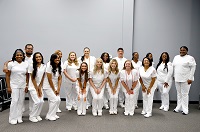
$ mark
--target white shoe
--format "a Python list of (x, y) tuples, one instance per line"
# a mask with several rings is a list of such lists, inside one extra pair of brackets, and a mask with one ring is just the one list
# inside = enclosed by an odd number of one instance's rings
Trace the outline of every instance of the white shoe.
[(124, 115), (127, 116), (128, 116), (128, 112), (124, 112)]
[(163, 104), (162, 106), (160, 106), (159, 110), (163, 110), (164, 108)]
[(110, 106), (106, 105), (104, 107), (106, 110), (110, 108), (108, 107)]
[(45, 118), (46, 120), (55, 121), (57, 119), (55, 117), (51, 117), (49, 118)]
[(168, 108), (167, 108), (162, 109), (166, 112), (170, 109)]
[(129, 113), (131, 117), (132, 115), (133, 117), (134, 113)]
[(144, 111), (142, 111), (141, 114), (144, 115), (147, 113)]
[(152, 114), (148, 114), (148, 113), (143, 116), (147, 118), (152, 116)]
[(37, 118), (35, 117), (29, 117), (29, 119), (30, 121), (35, 123), (38, 122)]
[(97, 116), (97, 112), (93, 112), (93, 116)]
[(98, 116), (102, 116), (102, 112), (98, 112)]
[(62, 112), (58, 107), (57, 113), (61, 113)]
[(85, 114), (87, 113), (82, 113), (83, 116), (87, 115)]
[(39, 116), (36, 117), (36, 118), (38, 121), (42, 121), (42, 118)]
[(57, 115), (55, 115), (55, 118), (57, 119), (61, 118)]
[(112, 115), (115, 113), (113, 111), (109, 111), (109, 114)]
[(119, 104), (121, 108), (125, 108), (125, 105), (122, 103)]
[(17, 124), (17, 120), (11, 120), (9, 123), (13, 125), (16, 125)]
[(22, 118), (18, 118), (17, 121), (18, 123), (22, 123), (23, 122)]
[(136, 104), (135, 107), (135, 109), (138, 109), (139, 108)]
[(114, 111), (113, 114), (117, 115), (117, 111)]
[(77, 110), (77, 115), (81, 115), (81, 111), (79, 110)]
[(77, 107), (75, 106), (72, 107), (74, 108), (72, 109), (77, 110)]

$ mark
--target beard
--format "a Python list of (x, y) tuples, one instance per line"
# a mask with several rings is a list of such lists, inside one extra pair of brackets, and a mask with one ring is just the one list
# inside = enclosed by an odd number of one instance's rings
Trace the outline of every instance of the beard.
[(26, 52), (26, 54), (31, 56), (33, 53), (30, 53)]

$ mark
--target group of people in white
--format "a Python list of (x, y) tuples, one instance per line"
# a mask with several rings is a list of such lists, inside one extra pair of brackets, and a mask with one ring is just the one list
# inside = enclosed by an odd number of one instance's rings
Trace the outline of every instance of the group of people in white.
[(139, 61), (139, 54), (134, 51), (132, 60), (129, 60), (123, 57), (124, 52), (123, 48), (119, 48), (117, 51), (118, 56), (111, 59), (108, 53), (104, 52), (99, 59), (90, 55), (90, 50), (88, 47), (84, 48), (84, 55), (78, 58), (77, 57), (75, 52), (70, 52), (67, 59), (64, 63), (61, 60), (62, 56), (62, 52), (58, 50), (50, 56), (50, 61), (46, 64), (43, 63), (43, 55), (39, 52), (33, 53), (33, 45), (28, 43), (25, 47), (25, 54), (22, 49), (17, 49), (14, 53), (11, 61), (5, 62), (3, 71), (6, 73), (7, 91), (11, 94), (12, 99), (10, 107), (9, 122), (11, 124), (23, 123), (22, 116), (24, 109), (24, 103), (25, 93), (29, 92), (29, 120), (32, 122), (37, 122), (43, 120), (40, 116), (44, 101), (43, 98), (44, 93), (46, 93), (48, 100), (49, 108), (45, 118), (47, 120), (54, 121), (60, 118), (56, 113), (62, 111), (59, 109), (60, 101), (60, 93), (61, 87), (66, 89), (66, 109), (70, 111), (72, 109), (77, 110), (77, 115), (86, 115), (88, 107), (92, 106), (92, 112), (93, 116), (102, 116), (102, 107), (109, 109), (109, 113), (113, 115), (117, 114), (117, 107), (118, 105), (124, 108), (124, 115), (129, 116), (127, 115), (133, 116), (135, 108), (138, 108), (137, 103), (140, 88), (142, 89), (143, 103), (143, 109), (141, 113), (146, 118), (152, 116), (152, 111), (154, 91), (158, 87), (161, 94), (161, 101), (162, 103), (159, 109), (166, 111), (169, 111), (169, 93), (174, 76), (175, 84), (177, 91), (177, 107), (172, 111), (177, 112), (181, 112), (185, 115), (189, 114), (188, 107), (189, 98), (188, 97), (191, 84), (194, 79), (194, 74), (196, 66), (195, 60), (192, 56), (188, 55), (188, 48), (185, 46), (180, 47), (180, 54), (174, 57), (173, 63), (170, 63), (168, 52), (163, 52), (160, 57), (159, 62), (154, 69), (153, 55), (149, 52), (145, 58), (141, 61)]

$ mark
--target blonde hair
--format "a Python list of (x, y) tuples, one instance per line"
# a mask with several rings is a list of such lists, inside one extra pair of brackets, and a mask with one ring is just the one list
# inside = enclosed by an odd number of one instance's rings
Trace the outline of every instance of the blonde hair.
[(56, 54), (58, 55), (60, 51), (62, 54), (61, 50), (56, 50), (55, 53)]
[(132, 60), (126, 60), (124, 63), (123, 71), (124, 70), (127, 68), (125, 66), (126, 62), (130, 62), (131, 64), (131, 70), (134, 69), (133, 65), (131, 61)]
[(115, 74), (118, 74), (119, 70), (118, 67), (118, 63), (116, 59), (112, 59), (109, 64), (108, 71), (109, 75), (110, 74), (112, 70), (111, 65), (114, 61), (116, 64), (115, 72), (116, 70)]
[(101, 58), (97, 58), (96, 61), (93, 72), (94, 72), (95, 75), (97, 72), (97, 65), (96, 65), (98, 61), (102, 62), (101, 71), (102, 74), (104, 74), (104, 70), (103, 61)]
[[(68, 57), (67, 61), (68, 59), (68, 63), (71, 67), (72, 63), (75, 63), (76, 66), (80, 65), (79, 64), (77, 58), (76, 53), (72, 51), (72, 52), (69, 53)], [(73, 52), (75, 55), (75, 60), (73, 62), (70, 58), (70, 56)]]

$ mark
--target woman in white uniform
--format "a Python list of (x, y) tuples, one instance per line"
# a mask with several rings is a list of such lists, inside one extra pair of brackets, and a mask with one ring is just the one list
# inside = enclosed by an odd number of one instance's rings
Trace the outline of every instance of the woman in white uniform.
[(116, 59), (112, 59), (109, 65), (108, 70), (108, 74), (106, 88), (108, 89), (109, 97), (110, 108), (109, 112), (112, 116), (112, 114), (117, 114), (117, 111), (118, 97), (120, 87), (119, 80), (120, 76), (119, 78), (120, 72), (119, 74), (118, 64)]
[(143, 101), (143, 109), (141, 113), (141, 114), (145, 116), (144, 117), (148, 118), (148, 117), (152, 116), (153, 99), (154, 93), (157, 86), (156, 77), (156, 71), (154, 67), (152, 65), (152, 61), (147, 57), (145, 57), (142, 62), (142, 68), (141, 66), (139, 70), (140, 80), (139, 78), (142, 87)]
[(174, 72), (175, 84), (177, 92), (177, 105), (175, 109), (174, 108), (174, 112), (178, 112), (182, 111), (183, 116), (184, 115), (187, 115), (189, 112), (188, 106), (189, 98), (189, 92), (191, 85), (194, 80), (194, 75), (196, 67), (196, 63), (194, 58), (191, 56), (186, 53), (188, 53), (188, 49), (186, 46), (182, 46), (180, 49), (180, 55), (176, 55), (174, 58), (173, 63)]
[(29, 77), (29, 85), (28, 89), (30, 93), (31, 97), (33, 101), (33, 105), (31, 110), (29, 114), (29, 120), (32, 122), (37, 122), (42, 120), (42, 117), (41, 119), (40, 115), (43, 105), (44, 102), (43, 97), (43, 93), (42, 91), (44, 76), (46, 68), (46, 67), (43, 62), (43, 57), (41, 53), (40, 52), (36, 52), (33, 56), (33, 63), (31, 65), (30, 64), (28, 69)]
[[(139, 72), (139, 68), (142, 66), (142, 62), (140, 61), (139, 60), (139, 56), (138, 52), (133, 52), (132, 57), (132, 61), (131, 61), (134, 68), (135, 69)], [(135, 90), (135, 94), (134, 92), (135, 96), (135, 101), (136, 99), (135, 105), (136, 110), (138, 107), (137, 102), (138, 104), (138, 95), (139, 97), (140, 85), (141, 87), (140, 83), (138, 83), (138, 86)]]
[(76, 75), (76, 71), (79, 67), (79, 64), (77, 60), (76, 53), (74, 52), (70, 52), (68, 57), (67, 61), (64, 62), (64, 74), (66, 78), (65, 77), (66, 81), (66, 109), (70, 111), (72, 108), (73, 106), (74, 110), (77, 110), (77, 99), (76, 82), (77, 80)]
[(90, 79), (89, 80), (91, 87), (90, 85), (90, 90), (93, 98), (92, 103), (92, 110), (93, 116), (97, 116), (97, 112), (98, 112), (98, 116), (102, 116), (103, 99), (103, 97), (105, 86), (107, 75), (106, 77), (106, 72), (104, 71), (103, 62), (101, 58), (97, 58), (99, 59), (96, 59), (96, 63), (93, 71), (90, 75)]
[(137, 70), (135, 69), (134, 68), (131, 62), (131, 60), (126, 60), (124, 64), (124, 68), (123, 69), (120, 73), (120, 80), (123, 87), (124, 88), (123, 91), (125, 95), (125, 110), (124, 115), (128, 115), (132, 116), (134, 115), (135, 105), (135, 100), (136, 102), (134, 95), (135, 97), (135, 91), (136, 87), (140, 86), (138, 84), (139, 75)]
[(168, 61), (170, 60), (169, 55), (167, 52), (163, 52), (160, 57), (159, 62), (157, 65), (156, 69), (157, 71), (157, 79), (159, 91), (161, 92), (161, 101), (162, 103), (160, 108), (158, 109), (162, 110), (167, 111), (169, 110), (169, 92), (171, 88), (172, 84), (172, 80), (173, 68), (172, 63)]
[(46, 72), (44, 79), (43, 87), (44, 91), (46, 94), (48, 98), (49, 108), (48, 112), (46, 116), (46, 119), (52, 121), (53, 121), (59, 118), (58, 114), (57, 116), (56, 113), (57, 112), (60, 102), (60, 91), (62, 79), (61, 72), (62, 74), (61, 64), (59, 56), (56, 54), (52, 54), (50, 59), (50, 63), (47, 63)]
[(76, 87), (78, 95), (78, 107), (77, 114), (80, 115), (86, 115), (86, 103), (88, 102), (86, 102), (88, 90), (89, 90), (89, 80), (88, 82), (89, 78), (88, 67), (86, 62), (82, 62), (79, 69), (76, 72), (76, 79), (77, 77)]
[[(90, 56), (90, 49), (87, 47), (85, 47), (84, 50), (84, 55), (78, 58), (79, 64), (83, 63), (81, 62), (86, 62), (88, 65), (88, 71), (91, 72), (93, 71), (96, 60), (97, 59), (93, 56)], [(90, 107), (92, 103), (92, 97), (91, 93), (92, 92), (88, 92), (87, 99), (87, 108), (86, 106), (87, 110), (89, 106)], [(90, 89), (88, 90), (90, 91)]]
[(8, 72), (6, 72), (6, 76), (7, 90), (11, 95), (12, 100), (11, 101), (9, 119), (9, 123), (12, 124), (22, 123), (22, 108), (24, 103), (25, 93), (26, 92), (28, 92), (28, 72), (27, 74), (28, 68), (28, 63), (23, 61), (25, 60), (25, 55), (24, 53), (21, 49), (17, 49), (14, 53), (12, 59), (12, 61), (8, 63)]
[(147, 57), (152, 61), (152, 65), (154, 68), (153, 56), (153, 54), (149, 52), (149, 53), (146, 54), (146, 58)]
[[(108, 53), (107, 52), (103, 52), (105, 53), (102, 53), (101, 57), (102, 61), (103, 59), (104, 71), (108, 72), (109, 63), (110, 61), (110, 57)], [(105, 109), (109, 109), (108, 103), (109, 95), (107, 89), (105, 89), (104, 92), (104, 105)]]

